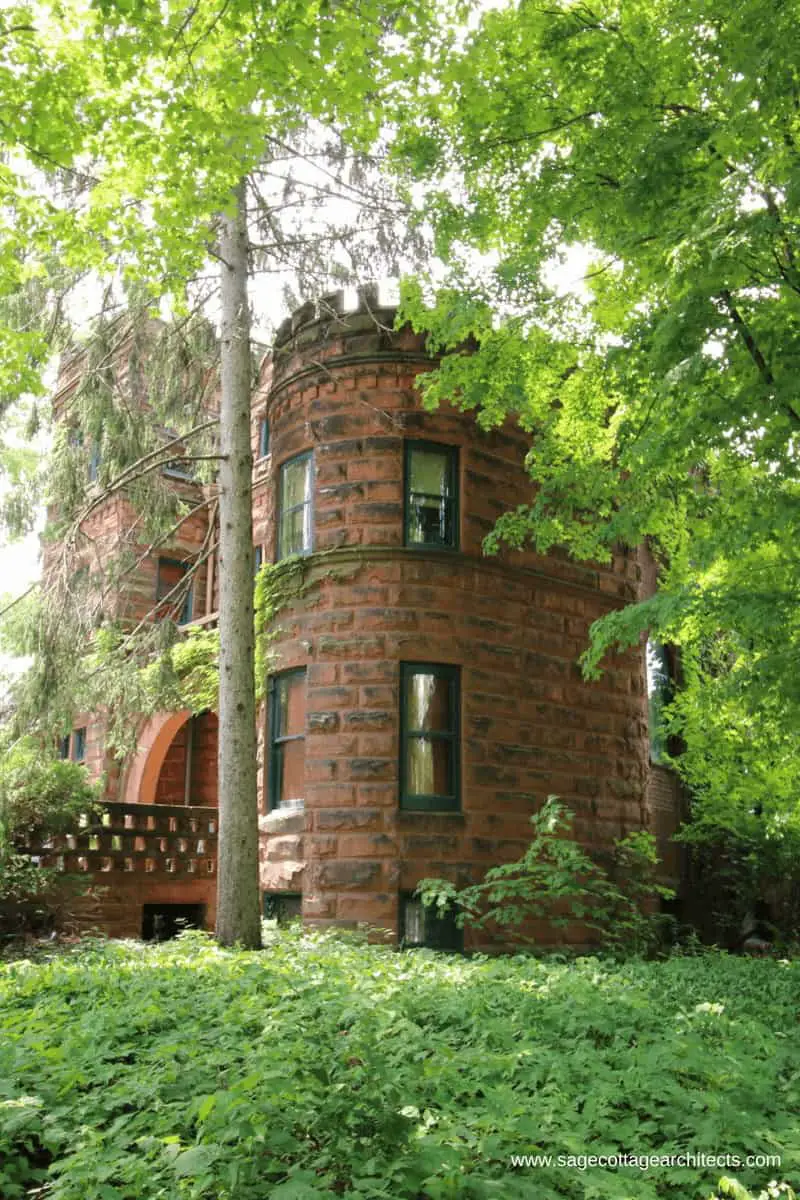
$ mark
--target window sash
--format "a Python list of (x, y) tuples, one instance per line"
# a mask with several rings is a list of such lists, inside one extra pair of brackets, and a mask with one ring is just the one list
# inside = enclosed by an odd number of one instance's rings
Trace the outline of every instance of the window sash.
[[(458, 448), (440, 443), (415, 440), (407, 440), (405, 444), (404, 527), (405, 546), (454, 549), (458, 547)], [(442, 492), (429, 492), (413, 487), (414, 463), (414, 454), (426, 454), (438, 457), (444, 460)], [(438, 524), (438, 532), (434, 534), (425, 528), (424, 517), (427, 511), (428, 515), (437, 511), (437, 518), (431, 524)]]
[[(273, 676), (270, 682), (269, 693), (269, 745), (268, 810), (300, 808), (304, 806), (304, 797), (288, 797), (285, 801), (281, 796), (284, 778), (284, 770), (287, 756), (285, 748), (294, 744), (305, 742), (305, 694), (306, 672), (305, 667)], [(294, 684), (303, 688), (303, 732), (285, 733), (281, 731), (283, 710), (281, 691), (284, 687), (288, 689)], [(287, 692), (286, 703), (286, 711), (288, 716), (289, 697)], [(293, 799), (296, 803), (286, 803)], [(305, 759), (305, 754), (303, 750), (303, 764)]]
[[(313, 539), (312, 518), (313, 456), (310, 451), (286, 461), (281, 467), (279, 477), (277, 527), (278, 533), (277, 556), (278, 560), (293, 554), (311, 554)], [(286, 500), (289, 484), (289, 471), (304, 465), (303, 492), (303, 501), (287, 505)], [(298, 513), (303, 514), (299, 526), (290, 519)]]
[[(425, 663), (401, 663), (401, 726), (400, 749), (400, 808), (409, 810), (456, 811), (460, 810), (460, 671), (457, 666)], [(408, 703), (411, 680), (419, 674), (433, 676), (446, 682), (448, 689), (448, 729), (418, 729), (408, 727)], [(423, 792), (411, 791), (411, 763), (412, 745), (423, 741), (448, 747), (446, 763), (447, 792)], [(435, 773), (437, 765), (432, 754), (431, 770)]]
[(85, 762), (86, 742), (86, 727), (82, 727), (72, 731), (72, 752), (71, 756), (73, 761), (80, 763)]

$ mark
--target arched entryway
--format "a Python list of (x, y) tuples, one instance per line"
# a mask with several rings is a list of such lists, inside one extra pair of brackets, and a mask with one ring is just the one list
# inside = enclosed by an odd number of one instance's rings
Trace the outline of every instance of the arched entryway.
[(154, 804), (218, 807), (217, 773), (218, 719), (216, 714), (210, 711), (189, 717), (176, 732), (165, 754), (156, 783)]
[(210, 711), (195, 715), (185, 710), (178, 713), (160, 714), (146, 721), (139, 734), (137, 750), (127, 772), (121, 798), (130, 803), (184, 805), (218, 807), (217, 768), (218, 720), (216, 713)]

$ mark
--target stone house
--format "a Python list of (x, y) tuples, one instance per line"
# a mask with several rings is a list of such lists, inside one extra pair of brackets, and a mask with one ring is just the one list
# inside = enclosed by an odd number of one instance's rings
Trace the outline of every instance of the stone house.
[[(575, 812), (575, 835), (596, 853), (607, 852), (618, 836), (640, 827), (655, 831), (663, 852), (665, 878), (676, 880), (679, 867), (667, 840), (679, 821), (680, 795), (671, 773), (651, 760), (644, 647), (611, 659), (600, 682), (583, 681), (577, 663), (593, 620), (654, 587), (654, 569), (643, 551), (620, 549), (609, 566), (578, 564), (560, 553), (508, 552), (486, 558), (481, 542), (501, 513), (529, 499), (531, 483), (524, 469), (526, 437), (511, 426), (487, 432), (455, 407), (424, 411), (417, 380), (434, 365), (420, 337), (407, 328), (393, 331), (394, 312), (367, 289), (349, 312), (340, 293), (302, 308), (280, 328), (252, 399), (254, 567), (295, 554), (304, 556), (303, 589), (274, 619), (272, 665), (259, 718), (260, 871), (266, 912), (301, 915), (315, 926), (366, 922), (406, 941), (450, 944), (456, 935), (450, 925), (422, 914), (411, 893), (424, 876), (443, 876), (462, 883), (480, 878), (488, 866), (518, 858), (530, 837), (530, 816), (549, 794), (558, 794)], [(80, 918), (118, 934), (158, 933), (182, 914), (213, 928), (215, 901), (216, 766), (217, 724), (214, 713), (171, 712), (141, 723), (136, 754), (111, 772), (104, 826), (70, 840), (62, 860), (98, 885)], [(123, 600), (128, 617), (169, 613), (184, 625), (215, 623), (216, 587), (214, 557), (206, 559), (183, 590), (180, 583), (207, 543), (211, 506), (204, 506), (184, 523), (172, 543), (144, 560)], [(106, 767), (102, 714), (83, 714), (63, 749), (98, 774)], [(93, 537), (112, 539), (131, 514), (124, 495), (101, 502), (91, 517)], [(191, 502), (203, 491), (178, 469), (173, 485)], [(56, 406), (66, 407), (76, 374), (63, 374)]]

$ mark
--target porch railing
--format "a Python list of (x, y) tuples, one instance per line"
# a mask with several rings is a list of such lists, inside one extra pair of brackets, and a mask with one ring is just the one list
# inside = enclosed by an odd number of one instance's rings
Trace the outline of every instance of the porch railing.
[(98, 816), (74, 833), (55, 835), (37, 842), (33, 838), (25, 851), (47, 866), (68, 874), (157, 874), (186, 879), (216, 877), (218, 809), (193, 806), (149, 805), (109, 802), (103, 804)]

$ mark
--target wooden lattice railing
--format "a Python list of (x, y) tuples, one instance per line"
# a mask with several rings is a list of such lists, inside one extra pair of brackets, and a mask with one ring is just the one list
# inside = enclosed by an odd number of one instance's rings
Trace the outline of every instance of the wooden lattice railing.
[(106, 802), (96, 819), (90, 821), (76, 833), (56, 835), (38, 843), (31, 841), (25, 851), (46, 865), (68, 874), (98, 874), (129, 873), (165, 874), (175, 878), (207, 878), (216, 876), (218, 809), (191, 806), (147, 805)]

